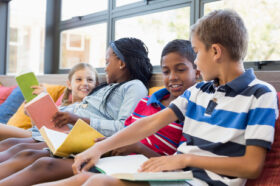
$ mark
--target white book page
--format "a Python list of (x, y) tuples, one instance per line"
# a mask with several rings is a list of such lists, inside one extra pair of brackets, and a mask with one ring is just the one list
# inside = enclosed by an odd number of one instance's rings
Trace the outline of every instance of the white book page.
[(67, 134), (53, 130), (47, 128), (43, 126), (48, 137), (50, 142), (52, 143), (54, 148), (56, 149), (63, 143), (67, 136)]
[(109, 175), (117, 173), (137, 173), (140, 167), (148, 158), (143, 155), (129, 155), (127, 156), (114, 156), (110, 157), (102, 158), (96, 163), (96, 167), (100, 168), (101, 169), (107, 174)]

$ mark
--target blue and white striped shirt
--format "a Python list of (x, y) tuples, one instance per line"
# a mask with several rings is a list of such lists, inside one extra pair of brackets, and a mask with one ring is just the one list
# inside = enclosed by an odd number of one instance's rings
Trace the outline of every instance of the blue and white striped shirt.
[[(230, 157), (243, 156), (247, 145), (251, 145), (260, 146), (269, 150), (274, 137), (274, 125), (278, 115), (277, 95), (275, 90), (271, 85), (256, 78), (251, 68), (236, 79), (222, 86), (216, 86), (216, 81), (198, 83), (184, 92), (185, 93), (171, 103), (169, 107), (174, 111), (180, 120), (184, 120), (183, 135), (187, 139), (187, 143), (182, 144), (177, 148), (178, 153), (183, 153), (215, 157)], [(195, 177), (206, 182), (211, 185), (244, 185), (247, 179), (236, 178), (219, 175), (213, 172), (196, 168), (186, 168), (192, 170)]]

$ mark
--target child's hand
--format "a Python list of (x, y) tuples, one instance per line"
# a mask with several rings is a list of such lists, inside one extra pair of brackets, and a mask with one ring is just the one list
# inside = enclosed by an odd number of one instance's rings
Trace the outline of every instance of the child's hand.
[(47, 92), (46, 89), (43, 84), (39, 84), (41, 85), (36, 85), (30, 87), (33, 89), (35, 90), (32, 92), (32, 94), (37, 95), (43, 92)]
[(95, 147), (98, 145), (95, 145), (90, 148), (75, 156), (74, 162), (72, 166), (73, 172), (75, 174), (82, 173), (80, 172), (86, 171), (92, 167), (100, 158), (101, 154), (100, 150), (97, 148)]
[(111, 154), (113, 156), (128, 155), (133, 153), (137, 153), (138, 145), (138, 143), (141, 143), (139, 142), (137, 143), (136, 143), (126, 146), (118, 148), (112, 151)]
[(139, 171), (142, 172), (155, 172), (166, 171), (179, 170), (187, 167), (186, 158), (186, 154), (177, 154), (179, 155), (164, 156), (153, 158), (150, 159), (145, 162), (144, 162)]
[(78, 120), (78, 116), (76, 116), (76, 115), (69, 112), (59, 112), (59, 111), (54, 115), (53, 120), (54, 124), (55, 122), (55, 126), (60, 128), (61, 127), (67, 124), (76, 124), (74, 123)]

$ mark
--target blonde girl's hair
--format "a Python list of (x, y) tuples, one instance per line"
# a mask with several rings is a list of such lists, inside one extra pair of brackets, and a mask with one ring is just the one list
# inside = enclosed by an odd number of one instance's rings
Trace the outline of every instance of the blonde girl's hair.
[[(68, 79), (71, 83), (72, 78), (75, 73), (76, 72), (83, 69), (88, 68), (94, 73), (94, 79), (96, 87), (99, 84), (98, 75), (98, 74), (95, 68), (93, 68), (90, 64), (86, 63), (80, 63), (72, 67), (68, 74)], [(71, 100), (69, 100), (69, 97), (71, 93), (71, 90), (67, 87), (64, 92), (64, 95), (62, 99), (62, 104), (60, 105), (66, 106), (72, 104)]]

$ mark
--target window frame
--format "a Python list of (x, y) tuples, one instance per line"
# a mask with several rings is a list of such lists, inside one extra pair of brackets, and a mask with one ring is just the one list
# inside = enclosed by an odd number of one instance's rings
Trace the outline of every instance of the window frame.
[[(108, 47), (110, 42), (115, 39), (115, 24), (117, 20), (142, 15), (180, 8), (188, 6), (190, 9), (190, 25), (194, 24), (203, 14), (204, 10), (204, 5), (213, 2), (221, 0), (144, 0), (137, 2), (117, 7), (116, 6), (116, 0), (108, 0), (108, 9), (103, 11), (97, 12), (83, 16), (77, 16), (67, 20), (61, 21), (62, 4), (62, 0), (46, 0), (46, 24), (44, 58), (44, 74), (59, 74), (68, 73), (69, 69), (59, 69), (60, 57), (60, 36), (63, 31), (80, 27), (103, 23), (107, 24), (107, 30), (106, 37), (107, 35), (106, 46)], [(9, 2), (12, 0), (0, 0), (0, 45), (0, 74), (7, 74), (8, 53), (9, 47), (8, 48), (9, 28)], [(280, 71), (280, 59), (275, 61), (256, 61), (244, 63), (245, 68), (253, 68), (257, 71)], [(162, 71), (159, 65), (154, 66), (154, 74)], [(96, 68), (99, 73), (104, 73), (104, 68)]]

